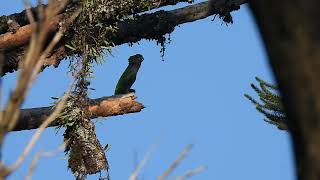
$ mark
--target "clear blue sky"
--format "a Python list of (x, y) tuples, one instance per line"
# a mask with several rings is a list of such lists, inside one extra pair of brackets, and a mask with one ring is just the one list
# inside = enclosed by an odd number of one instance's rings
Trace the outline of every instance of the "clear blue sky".
[[(255, 94), (250, 88), (250, 83), (254, 82), (254, 77), (258, 76), (268, 81), (274, 82), (261, 40), (247, 6), (242, 6), (240, 10), (233, 13), (234, 24), (230, 26), (221, 25), (221, 20), (217, 19), (212, 23), (212, 17), (177, 27), (171, 35), (172, 42), (168, 44), (163, 62), (160, 57), (160, 48), (152, 41), (142, 41), (132, 47), (125, 45), (119, 46), (113, 49), (114, 57), (107, 56), (103, 65), (95, 67), (95, 77), (92, 81), (92, 87), (97, 90), (89, 92), (92, 98), (111, 95), (119, 77), (127, 65), (127, 58), (136, 53), (142, 53), (145, 58), (134, 87), (137, 92), (138, 100), (146, 106), (143, 112), (98, 120), (96, 127), (98, 136), (102, 144), (111, 144), (111, 149), (107, 154), (110, 166), (110, 175), (113, 180), (127, 180), (137, 161), (141, 160), (144, 154), (152, 144), (158, 143), (142, 173), (141, 179), (148, 180), (154, 179), (164, 171), (188, 143), (195, 143), (194, 149), (173, 174), (172, 178), (200, 165), (207, 165), (206, 171), (189, 179), (202, 180), (295, 180), (290, 140), (288, 134), (264, 122), (261, 115), (254, 109), (253, 105), (244, 98), (243, 93)], [(23, 107), (36, 107), (49, 105), (52, 101), (49, 97), (60, 96), (68, 85), (67, 61), (63, 61), (59, 68), (48, 68), (42, 73), (32, 89)], [(41, 159), (34, 174), (34, 179), (39, 180), (73, 179), (73, 175), (67, 169), (67, 162), (62, 152), (55, 156)], [(4, 161), (8, 164), (14, 162), (30, 138), (34, 131), (11, 132), (7, 137), (3, 151)], [(53, 128), (48, 128), (30, 155), (40, 150), (50, 151), (57, 148), (62, 142), (62, 129), (58, 132)], [(0, 0), (0, 15), (9, 14), (23, 10), (22, 1), (18, 0), (7, 1)], [(16, 73), (12, 73), (4, 77), (4, 96), (8, 97), (8, 92), (14, 88)], [(24, 164), (9, 180), (24, 179), (32, 158), (28, 158)], [(87, 179), (97, 179), (94, 175)]]

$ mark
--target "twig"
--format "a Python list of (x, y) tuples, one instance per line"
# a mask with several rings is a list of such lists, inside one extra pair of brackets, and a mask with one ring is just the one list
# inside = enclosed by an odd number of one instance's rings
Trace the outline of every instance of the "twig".
[(24, 0), (24, 5), (26, 10), (26, 14), (28, 19), (30, 23), (30, 24), (34, 24), (35, 22), (35, 21), (34, 17), (31, 11), (31, 9), (30, 2), (28, 0)]
[(69, 93), (66, 93), (58, 103), (56, 106), (56, 107), (52, 114), (45, 120), (32, 137), (28, 144), (25, 148), (21, 155), (18, 158), (14, 164), (9, 167), (9, 173), (13, 172), (14, 170), (18, 168), (25, 159), (27, 155), (28, 155), (35, 144), (42, 134), (45, 129), (49, 124), (53, 122), (63, 109), (66, 102), (67, 98), (69, 95)]
[(55, 35), (49, 44), (40, 57), (34, 69), (30, 83), (30, 86), (35, 79), (37, 75), (41, 70), (44, 64), (46, 58), (52, 51), (56, 44), (60, 41), (63, 36), (63, 35), (66, 30), (75, 19), (80, 13), (81, 11), (81, 7), (78, 7), (68, 20), (60, 27), (58, 32)]
[(184, 180), (189, 177), (193, 176), (202, 172), (207, 168), (204, 166), (200, 166), (194, 169), (192, 169), (188, 171), (184, 174), (175, 178), (174, 180)]
[[(43, 23), (40, 19), (40, 23), (37, 25), (38, 29), (40, 24), (42, 27), (40, 32), (34, 31), (33, 30), (29, 49), (24, 62), (20, 64), (23, 66), (23, 67), (21, 72), (17, 81), (17, 86), (11, 95), (9, 100), (5, 111), (4, 116), (1, 120), (0, 124), (1, 126), (0, 139), (0, 143), (2, 143), (5, 133), (10, 130), (14, 128), (17, 122), (19, 116), (21, 103), (23, 102), (27, 92), (30, 87), (31, 82), (35, 79), (33, 71), (40, 71), (35, 68), (37, 61), (41, 55), (41, 52), (44, 46), (49, 30), (50, 19), (48, 17), (52, 17), (56, 15), (54, 9), (49, 7), (54, 6), (54, 3), (49, 3), (48, 9), (45, 13), (47, 18), (41, 17), (44, 19)], [(29, 17), (31, 22), (33, 22), (33, 17), (30, 9), (27, 8), (27, 13), (29, 12), (28, 18)]]
[[(3, 110), (2, 103), (2, 89), (3, 85), (2, 78), (0, 78), (0, 111), (1, 109), (0, 116), (0, 122), (1, 122), (3, 117), (3, 113), (2, 108)], [(2, 74), (2, 71), (4, 63), (5, 57), (4, 59), (4, 54), (0, 49), (0, 74)]]
[(193, 144), (190, 144), (186, 146), (184, 150), (180, 153), (178, 157), (169, 167), (159, 178), (158, 176), (158, 180), (165, 180), (173, 171), (185, 158), (189, 153), (191, 150), (193, 146)]
[(130, 175), (129, 180), (137, 180), (138, 176), (140, 173), (142, 169), (145, 165), (147, 161), (148, 161), (153, 150), (155, 149), (156, 145), (152, 145), (150, 148), (150, 150), (145, 153), (144, 157), (137, 166), (132, 174)]
[(29, 169), (28, 173), (26, 177), (26, 180), (31, 180), (33, 174), (36, 166), (37, 164), (37, 163), (41, 157), (51, 157), (55, 155), (61, 151), (63, 151), (65, 148), (65, 146), (67, 142), (64, 142), (64, 143), (60, 145), (57, 149), (53, 151), (47, 152), (40, 151), (36, 153), (29, 167)]

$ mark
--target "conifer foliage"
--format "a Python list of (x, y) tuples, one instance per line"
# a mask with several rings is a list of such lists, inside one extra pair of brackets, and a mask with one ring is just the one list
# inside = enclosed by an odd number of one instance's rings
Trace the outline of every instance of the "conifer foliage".
[(278, 88), (277, 86), (270, 83), (268, 83), (261, 79), (257, 77), (255, 78), (259, 84), (260, 88), (256, 86), (256, 85), (252, 83), (251, 86), (253, 90), (257, 93), (261, 102), (260, 102), (256, 100), (251, 96), (247, 94), (243, 95), (254, 104), (257, 110), (265, 116), (264, 121), (277, 126), (280, 130), (287, 130), (288, 128), (287, 123), (287, 119), (282, 103), (281, 97), (278, 93)]

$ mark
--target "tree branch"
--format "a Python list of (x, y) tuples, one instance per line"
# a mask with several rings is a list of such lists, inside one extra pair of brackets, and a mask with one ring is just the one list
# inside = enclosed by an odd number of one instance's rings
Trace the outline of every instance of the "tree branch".
[[(123, 21), (118, 23), (118, 31), (112, 34), (107, 34), (107, 38), (116, 45), (120, 45), (126, 43), (132, 43), (137, 42), (143, 39), (152, 39), (159, 40), (164, 35), (173, 31), (175, 27), (181, 24), (192, 22), (205, 18), (214, 14), (222, 15), (239, 9), (241, 5), (247, 2), (247, 0), (231, 0), (227, 2), (216, 0), (208, 1), (169, 11), (160, 11), (150, 14), (145, 14), (138, 16), (133, 20), (129, 20)], [(18, 64), (21, 59), (23, 53), (24, 55), (25, 48), (19, 47), (20, 48), (14, 51), (5, 51), (6, 61), (3, 68), (3, 74), (17, 70)], [(59, 62), (67, 56), (71, 56), (75, 54), (70, 49), (64, 48), (64, 44), (68, 41), (65, 38), (60, 44), (57, 51), (47, 58), (46, 62), (46, 66), (53, 65), (58, 66)], [(0, 48), (1, 46), (1, 39), (0, 41)]]
[[(10, 15), (6, 16), (0, 16), (0, 50), (7, 50), (12, 49), (18, 47), (27, 43), (31, 36), (32, 28), (29, 23), (26, 17), (26, 11), (24, 11)], [(171, 5), (175, 5), (180, 2), (190, 2), (187, 0), (154, 0), (148, 2), (148, 6), (144, 4), (144, 1), (140, 1), (136, 3), (127, 3), (126, 5), (132, 8), (132, 13), (139, 13), (147, 11), (158, 8), (164, 6)], [(55, 17), (50, 21), (52, 21), (50, 25), (50, 31), (53, 32), (58, 29), (59, 22), (63, 21), (63, 20), (68, 18), (69, 13), (65, 12), (65, 13), (60, 14)], [(11, 20), (23, 27), (21, 27), (14, 32), (15, 33), (11, 32), (7, 22)], [(107, 17), (103, 21), (109, 21), (111, 20)], [(38, 8), (32, 8), (33, 13)], [(116, 9), (113, 11), (119, 11), (122, 9)], [(114, 4), (122, 3), (124, 2), (117, 2)], [(121, 8), (121, 6), (119, 7), (116, 6), (115, 8)], [(44, 6), (43, 4), (38, 6)]]
[[(31, 36), (33, 27), (31, 26), (33, 25), (29, 24), (24, 26), (23, 26), (18, 29), (17, 29), (15, 33), (9, 32), (6, 33), (2, 35), (0, 35), (0, 50), (12, 49), (26, 44), (28, 43)], [(48, 30), (49, 32), (53, 32), (57, 31), (59, 23), (62, 19), (66, 18), (65, 15), (57, 15), (50, 20), (50, 24), (48, 26)]]
[[(131, 113), (140, 112), (144, 108), (143, 104), (136, 101), (136, 96), (133, 93), (129, 94), (121, 95), (105, 97), (90, 100), (89, 110), (92, 114), (91, 119), (99, 117), (106, 117), (119, 115)], [(13, 130), (14, 131), (26, 130), (35, 129), (39, 127), (47, 117), (51, 114), (53, 110), (52, 106), (48, 107), (43, 107), (26, 109), (22, 109), (18, 120), (17, 124)], [(58, 121), (55, 121), (49, 125), (49, 127), (61, 125)]]

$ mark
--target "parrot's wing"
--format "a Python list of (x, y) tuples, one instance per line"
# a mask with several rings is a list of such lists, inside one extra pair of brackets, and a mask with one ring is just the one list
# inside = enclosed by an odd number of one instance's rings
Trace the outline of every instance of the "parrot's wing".
[(129, 72), (131, 71), (127, 69), (125, 69), (127, 70), (123, 73), (118, 82), (115, 90), (115, 95), (120, 94), (124, 94), (129, 93), (129, 90), (135, 81), (136, 79), (136, 73)]

